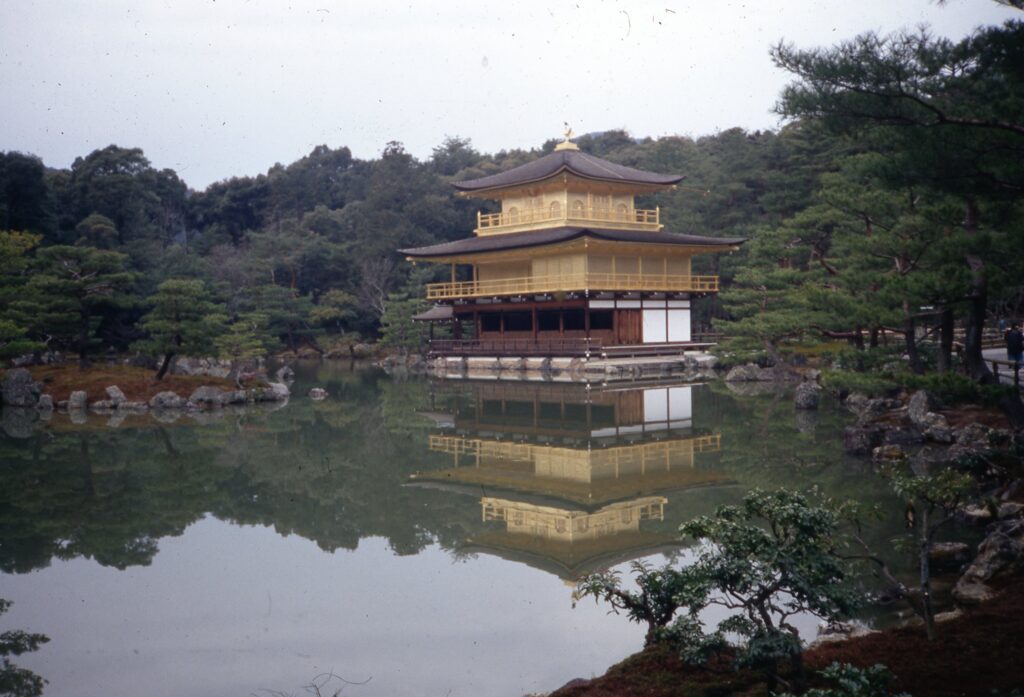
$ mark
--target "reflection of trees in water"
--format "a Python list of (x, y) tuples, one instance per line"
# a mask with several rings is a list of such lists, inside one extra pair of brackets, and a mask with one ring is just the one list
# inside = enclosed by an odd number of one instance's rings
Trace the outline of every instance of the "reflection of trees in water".
[(158, 550), (158, 539), (178, 534), (206, 513), (237, 523), (273, 526), (281, 534), (294, 533), (313, 540), (324, 550), (354, 549), (363, 536), (385, 536), (398, 554), (416, 553), (435, 540), (450, 548), (465, 536), (464, 525), (475, 523), (479, 513), (435, 492), (417, 491), (401, 486), (412, 472), (422, 468), (428, 422), (419, 422), (413, 411), (426, 393), (425, 384), (380, 382), (357, 373), (325, 383), (333, 399), (318, 403), (296, 398), (287, 408), (271, 414), (243, 413), (199, 427), (181, 424), (113, 430), (100, 429), (68, 433), (39, 431), (27, 440), (0, 439), (0, 571), (25, 572), (46, 566), (50, 560), (83, 556), (117, 568), (149, 564)]
[[(11, 654), (16, 656), (35, 651), (43, 644), (48, 642), (49, 638), (42, 634), (27, 632), (23, 630), (8, 630), (0, 633), (0, 695), (9, 695), (13, 697), (37, 697), (43, 693), (43, 689), (47, 681), (33, 672), (19, 667), (7, 659)], [(12, 603), (0, 597), (0, 617), (6, 612)]]
[[(723, 446), (719, 455), (719, 467), (745, 484), (744, 488), (760, 487), (764, 489), (783, 487), (795, 490), (806, 490), (814, 486), (826, 495), (840, 500), (855, 499), (878, 510), (878, 517), (868, 521), (864, 533), (875, 549), (888, 548), (891, 536), (902, 529), (904, 505), (893, 494), (885, 480), (874, 472), (872, 463), (864, 458), (848, 456), (843, 449), (842, 429), (853, 421), (852, 416), (839, 406), (832, 407), (827, 401), (815, 412), (803, 412), (794, 408), (791, 390), (778, 390), (760, 395), (736, 395), (723, 383), (713, 383), (706, 392), (707, 403), (716, 405), (708, 410), (718, 413)], [(900, 573), (911, 573), (913, 566), (912, 554), (896, 563)]]
[[(116, 568), (150, 564), (163, 537), (177, 535), (207, 513), (234, 523), (271, 526), (281, 534), (298, 534), (329, 551), (355, 548), (363, 537), (384, 536), (397, 554), (414, 554), (433, 542), (457, 553), (470, 537), (493, 528), (481, 520), (479, 501), (447, 491), (406, 485), (412, 473), (447, 468), (450, 459), (427, 449), (427, 439), (435, 424), (417, 414), (442, 408), (424, 381), (395, 382), (372, 372), (328, 368), (300, 377), (294, 393), (303, 394), (302, 380), (315, 379), (332, 397), (320, 403), (297, 397), (287, 407), (273, 413), (241, 412), (198, 426), (184, 423), (72, 432), (38, 431), (25, 440), (0, 439), (0, 571), (21, 573), (46, 566), (51, 559), (89, 558)], [(722, 453), (702, 455), (701, 464), (740, 482), (737, 495), (751, 486), (820, 486), (831, 494), (876, 496), (872, 481), (843, 463), (839, 433), (845, 416), (824, 410), (812, 432), (800, 431), (789, 399), (739, 397), (704, 388), (695, 393), (694, 428), (722, 433)], [(706, 495), (670, 495), (663, 519), (646, 523), (651, 528), (675, 535), (676, 525), (694, 515), (694, 503), (711, 501)]]

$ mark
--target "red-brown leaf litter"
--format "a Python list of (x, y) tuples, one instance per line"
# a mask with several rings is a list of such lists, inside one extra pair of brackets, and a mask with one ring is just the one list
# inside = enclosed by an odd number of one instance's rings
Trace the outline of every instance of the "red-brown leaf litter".
[[(908, 626), (818, 647), (807, 652), (807, 667), (814, 672), (835, 661), (866, 667), (881, 663), (887, 665), (896, 678), (891, 686), (917, 697), (990, 697), (994, 694), (1007, 695), (1015, 688), (1024, 689), (1024, 577), (1018, 575), (1004, 580), (998, 596), (978, 607), (966, 610), (962, 616), (938, 624), (935, 641), (928, 641), (921, 626)], [(768, 689), (759, 676), (747, 672), (719, 674), (684, 665), (672, 651), (664, 647), (652, 647), (632, 656), (614, 666), (603, 676), (587, 682), (578, 681), (554, 692), (550, 697), (695, 697), (768, 696)]]

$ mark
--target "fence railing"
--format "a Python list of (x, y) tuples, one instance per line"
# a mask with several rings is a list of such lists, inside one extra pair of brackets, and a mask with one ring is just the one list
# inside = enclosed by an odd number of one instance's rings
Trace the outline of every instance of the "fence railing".
[(719, 276), (712, 276), (586, 272), (555, 275), (523, 277), (477, 281), (435, 283), (427, 285), (427, 300), (438, 300), (477, 297), (488, 297), (582, 291), (654, 291), (677, 292), (717, 292), (719, 288)]
[(507, 338), (500, 340), (434, 340), (430, 342), (429, 355), (434, 356), (454, 355), (463, 356), (587, 356), (600, 354), (602, 343), (599, 339), (575, 338), (558, 338), (539, 340), (528, 338)]
[(605, 223), (620, 226), (654, 230), (660, 229), (660, 209), (619, 209), (603, 207), (589, 207), (564, 209), (559, 207), (553, 211), (550, 207), (540, 208), (511, 209), (496, 213), (486, 213), (478, 212), (477, 230), (484, 234), (499, 232), (501, 228), (513, 228), (538, 224), (554, 224), (558, 223), (569, 225), (575, 222), (590, 223)]
[[(991, 366), (992, 372), (998, 383), (1002, 385), (1004, 376), (1012, 379), (1012, 383), (1015, 388), (1020, 390), (1021, 384), (1020, 380), (1021, 364), (1014, 361), (999, 359), (989, 359)], [(1001, 373), (1000, 370), (1000, 365), (1006, 369)]]

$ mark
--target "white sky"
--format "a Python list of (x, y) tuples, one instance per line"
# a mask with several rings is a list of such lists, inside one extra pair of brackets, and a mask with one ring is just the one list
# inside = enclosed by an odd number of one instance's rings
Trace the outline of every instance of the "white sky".
[(134, 2), (115, 0), (0, 0), (0, 149), (35, 153), (51, 166), (66, 167), (77, 157), (109, 144), (142, 148), (156, 167), (172, 167), (194, 189), (227, 177), (262, 173), (276, 162), (291, 163), (319, 144), (350, 147), (357, 158), (377, 157), (388, 140), (400, 140), (413, 155), (424, 159), (447, 135), (469, 137), (481, 152), (533, 147), (560, 134), (565, 120), (579, 133), (626, 127), (634, 136), (701, 135), (736, 126), (752, 129), (777, 127), (771, 108), (788, 76), (772, 67), (767, 49), (783, 37), (801, 47), (828, 46), (868, 30), (886, 32), (927, 22), (936, 33), (959, 39), (976, 26), (1023, 15), (988, 0), (950, 0), (942, 7), (929, 0), (621, 1), (582, 0), (421, 2), (384, 0), (177, 0)]

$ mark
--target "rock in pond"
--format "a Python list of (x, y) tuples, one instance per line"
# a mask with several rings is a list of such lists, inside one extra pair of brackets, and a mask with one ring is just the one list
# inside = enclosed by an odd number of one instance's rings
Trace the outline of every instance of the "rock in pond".
[(21, 407), (32, 407), (36, 405), (42, 392), (41, 385), (33, 380), (28, 370), (24, 368), (15, 368), (7, 371), (0, 388), (0, 397), (4, 406)]
[(363, 359), (373, 357), (375, 350), (373, 344), (357, 343), (350, 349), (351, 357)]
[(883, 436), (883, 429), (876, 426), (849, 426), (844, 429), (843, 437), (844, 447), (847, 453), (858, 455), (865, 455), (870, 454), (877, 445), (881, 444)]
[(290, 391), (286, 384), (280, 383), (270, 383), (267, 387), (255, 389), (252, 394), (255, 401), (264, 402), (268, 401), (272, 402), (283, 401), (287, 399), (290, 395)]
[(126, 396), (118, 386), (113, 385), (107, 387), (105, 391), (108, 397), (108, 399), (115, 408), (119, 407), (128, 401)]
[(188, 402), (173, 391), (162, 391), (153, 396), (149, 401), (149, 406), (154, 409), (177, 409), (185, 407)]
[(939, 407), (937, 400), (928, 392), (923, 389), (913, 394), (908, 403), (907, 415), (913, 425), (929, 439), (941, 443), (952, 443), (955, 439), (955, 435), (944, 416), (935, 412)]
[(898, 462), (906, 459), (907, 455), (901, 446), (896, 444), (883, 444), (872, 449), (872, 460), (879, 462)]
[(956, 436), (956, 442), (961, 445), (972, 446), (987, 448), (990, 444), (989, 434), (991, 429), (983, 424), (972, 422), (960, 429)]
[(67, 407), (69, 411), (84, 411), (87, 405), (87, 392), (80, 390), (72, 391), (69, 397)]
[(929, 552), (929, 557), (932, 565), (937, 569), (955, 569), (959, 568), (969, 560), (969, 545), (962, 542), (942, 542), (933, 544)]
[(309, 397), (316, 401), (321, 401), (327, 398), (328, 394), (326, 390), (322, 388), (312, 388), (309, 392)]
[(736, 366), (729, 371), (724, 378), (726, 382), (750, 382), (771, 381), (772, 379), (770, 372), (754, 364), (747, 364)]
[(1017, 572), (1024, 570), (1024, 520), (1014, 519), (997, 522), (990, 527), (986, 539), (979, 545), (978, 554), (954, 587), (953, 596), (959, 603), (967, 605), (977, 604), (995, 595), (993, 589), (988, 586), (988, 581), (999, 575)]
[(0, 412), (0, 428), (8, 437), (16, 439), (25, 439), (31, 436), (38, 415), (35, 409), (24, 407), (13, 407), (9, 406)]
[(820, 386), (812, 382), (803, 382), (796, 387), (794, 401), (795, 409), (808, 410), (818, 409), (821, 389)]
[(192, 392), (188, 400), (189, 403), (197, 406), (218, 407), (225, 405), (225, 392), (217, 387), (203, 385)]

